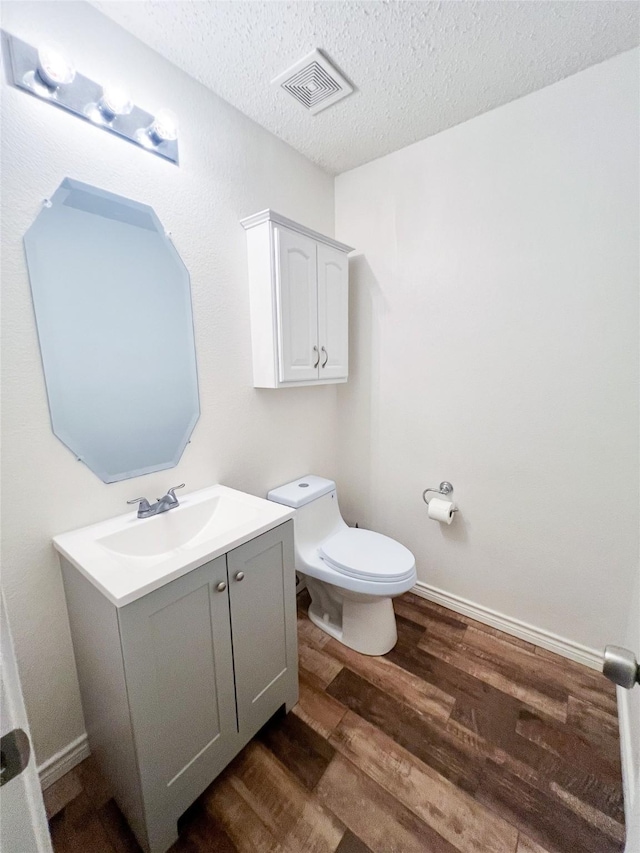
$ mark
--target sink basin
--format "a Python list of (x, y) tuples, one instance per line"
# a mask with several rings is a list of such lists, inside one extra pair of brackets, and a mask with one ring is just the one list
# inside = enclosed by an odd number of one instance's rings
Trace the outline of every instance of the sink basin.
[(179, 506), (159, 515), (146, 519), (138, 519), (135, 511), (104, 522), (56, 536), (53, 541), (57, 550), (119, 608), (293, 517), (294, 510), (221, 485), (217, 485), (181, 497)]
[(197, 544), (259, 517), (259, 511), (225, 492), (198, 502), (182, 503), (176, 508), (148, 519), (146, 524), (130, 524), (115, 532), (96, 538), (96, 542), (106, 550), (121, 557), (160, 557), (178, 548), (193, 547)]

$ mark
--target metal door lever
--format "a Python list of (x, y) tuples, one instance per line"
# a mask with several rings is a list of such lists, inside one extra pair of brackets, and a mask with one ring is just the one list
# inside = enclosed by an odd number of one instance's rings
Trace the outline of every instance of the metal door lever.
[(20, 774), (28, 765), (31, 751), (29, 739), (25, 732), (19, 728), (11, 731), (1, 737), (0, 742), (0, 786), (4, 785)]
[(604, 651), (603, 674), (614, 683), (626, 689), (632, 689), (636, 683), (640, 682), (640, 671), (638, 666), (638, 662), (634, 654), (628, 649), (616, 646), (607, 646)]

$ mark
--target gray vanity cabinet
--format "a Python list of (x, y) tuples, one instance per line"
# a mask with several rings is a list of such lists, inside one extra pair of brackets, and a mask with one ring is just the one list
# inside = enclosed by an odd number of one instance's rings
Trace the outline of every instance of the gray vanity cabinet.
[[(155, 825), (177, 802), (182, 811), (189, 806), (235, 753), (237, 732), (227, 578), (226, 559), (224, 555), (120, 609), (120, 631), (132, 726), (134, 731), (141, 785), (144, 792), (146, 809)], [(221, 583), (226, 587), (221, 593), (216, 590)]]
[(216, 559), (118, 609), (76, 569), (63, 559), (64, 580), (90, 746), (142, 846), (151, 853), (164, 853), (177, 838), (177, 819), (280, 706), (290, 709), (297, 700), (297, 655), (292, 521), (288, 521)]
[(295, 598), (286, 592), (293, 572), (288, 565), (288, 541), (283, 538), (278, 528), (228, 553), (229, 586), (239, 730), (249, 739), (282, 704), (281, 695), (285, 684), (291, 678), (292, 662), (298, 653), (283, 627), (295, 620)]

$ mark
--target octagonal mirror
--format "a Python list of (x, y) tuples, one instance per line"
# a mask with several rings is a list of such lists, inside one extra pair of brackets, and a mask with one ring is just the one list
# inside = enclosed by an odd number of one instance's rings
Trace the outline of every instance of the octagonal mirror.
[(53, 433), (104, 482), (114, 482), (177, 465), (200, 414), (189, 274), (152, 207), (67, 178), (44, 206), (24, 238)]

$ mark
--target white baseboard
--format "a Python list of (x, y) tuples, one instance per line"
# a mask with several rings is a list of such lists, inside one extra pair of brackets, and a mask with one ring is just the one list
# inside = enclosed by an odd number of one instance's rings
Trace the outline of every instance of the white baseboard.
[(418, 581), (411, 591), (415, 594), (429, 600), (495, 628), (594, 669), (602, 671), (602, 654), (596, 650), (561, 637), (553, 633), (497, 612), (491, 609)]
[(46, 761), (37, 768), (42, 789), (46, 789), (90, 755), (90, 751), (86, 733), (84, 733)]

